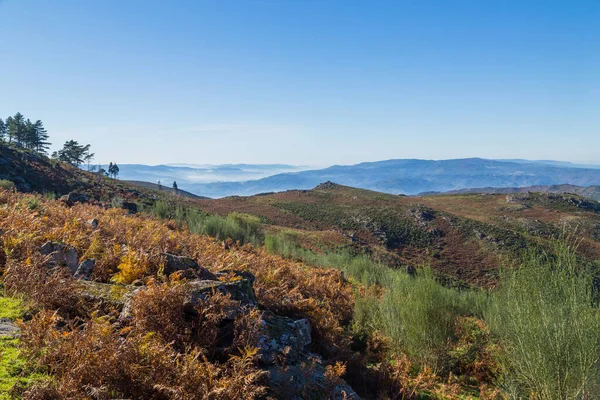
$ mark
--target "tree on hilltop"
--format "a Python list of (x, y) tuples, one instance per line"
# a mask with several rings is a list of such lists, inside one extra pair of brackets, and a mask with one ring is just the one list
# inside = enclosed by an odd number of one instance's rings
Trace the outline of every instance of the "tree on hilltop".
[[(52, 154), (52, 157), (78, 167), (86, 161), (90, 155), (89, 151), (91, 145), (80, 145), (76, 140), (71, 140), (66, 142), (65, 143), (62, 149), (57, 151)], [(92, 153), (90, 157), (94, 157)]]
[(25, 133), (25, 122), (24, 117), (21, 113), (17, 112), (14, 116), (7, 118), (7, 129), (8, 133), (9, 143), (16, 142), (20, 147), (22, 144), (24, 139)]
[(116, 179), (118, 176), (120, 170), (117, 164), (112, 162), (109, 164), (108, 171), (109, 176), (110, 176)]
[(173, 184), (173, 188), (176, 194), (178, 194), (178, 187), (176, 181), (174, 181)]
[(41, 120), (37, 120), (34, 124), (30, 119), (26, 119), (22, 114), (18, 112), (14, 116), (10, 116), (4, 121), (0, 120), (0, 140), (4, 140), (7, 136), (9, 144), (15, 142), (17, 146), (35, 151), (46, 156), (50, 143), (48, 141), (49, 136)]
[(0, 140), (3, 141), (4, 141), (6, 134), (6, 125), (4, 121), (0, 118)]

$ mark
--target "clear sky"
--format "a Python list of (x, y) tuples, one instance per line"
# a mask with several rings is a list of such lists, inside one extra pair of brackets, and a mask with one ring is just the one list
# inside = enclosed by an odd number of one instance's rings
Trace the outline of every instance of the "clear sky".
[(394, 158), (418, 158), (437, 159), (467, 157), (551, 159), (600, 163), (600, 1), (500, 0), (451, 1), (253, 0), (172, 1), (132, 0), (0, 0), (0, 117), (20, 111), (28, 118), (43, 120), (56, 146), (71, 138), (91, 144), (99, 162), (140, 163), (284, 163), (318, 165), (343, 164)]

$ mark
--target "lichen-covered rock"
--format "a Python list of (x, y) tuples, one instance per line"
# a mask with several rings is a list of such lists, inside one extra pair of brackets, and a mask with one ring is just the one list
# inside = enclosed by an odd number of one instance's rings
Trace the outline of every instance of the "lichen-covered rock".
[(251, 281), (244, 279), (240, 279), (232, 282), (225, 282), (209, 280), (199, 280), (188, 282), (189, 294), (186, 300), (186, 308), (194, 308), (198, 306), (200, 302), (204, 300), (213, 293), (218, 292), (230, 295), (233, 300), (239, 301), (241, 306), (256, 306), (257, 301), (253, 286)]
[(305, 355), (307, 346), (311, 344), (312, 340), (310, 322), (305, 318), (294, 320), (290, 318), (276, 315), (267, 312), (263, 314), (263, 320), (265, 327), (265, 334), (259, 339), (259, 351), (261, 355), (260, 361), (264, 364), (273, 364), (278, 361), (278, 358), (284, 357), (287, 363), (294, 364)]
[(96, 261), (95, 259), (84, 259), (79, 265), (75, 273), (74, 272), (74, 277), (80, 279), (89, 280), (91, 277), (95, 267)]
[(49, 267), (66, 266), (73, 275), (79, 267), (78, 260), (79, 257), (77, 251), (74, 247), (61, 243), (48, 241), (41, 246), (40, 251), (43, 255), (47, 255), (51, 256), (49, 263)]
[(96, 304), (98, 308), (115, 310), (123, 313), (125, 307), (130, 301), (136, 290), (141, 289), (128, 285), (119, 285), (88, 281), (81, 280), (80, 283), (82, 290), (81, 296), (88, 302)]

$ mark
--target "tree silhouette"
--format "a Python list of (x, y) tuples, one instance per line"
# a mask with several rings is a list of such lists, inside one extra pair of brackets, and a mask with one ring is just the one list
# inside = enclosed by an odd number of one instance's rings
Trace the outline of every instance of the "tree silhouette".
[[(90, 157), (89, 149), (91, 145), (80, 145), (76, 140), (71, 140), (66, 142), (61, 150), (54, 152), (52, 156), (57, 159), (78, 167), (86, 161), (87, 157)], [(93, 157), (93, 154), (90, 156)]]

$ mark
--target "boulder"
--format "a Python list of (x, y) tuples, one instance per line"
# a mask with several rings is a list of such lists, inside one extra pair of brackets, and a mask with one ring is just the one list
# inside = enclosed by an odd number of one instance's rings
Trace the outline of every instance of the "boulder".
[(265, 326), (265, 333), (259, 340), (260, 361), (264, 364), (275, 364), (279, 358), (284, 357), (286, 364), (295, 364), (300, 359), (306, 355), (307, 347), (312, 341), (310, 322), (304, 318), (295, 320), (283, 316), (279, 316), (266, 312), (263, 315), (263, 322)]
[(61, 202), (63, 202), (69, 206), (71, 206), (75, 204), (76, 203), (85, 203), (89, 202), (91, 198), (88, 195), (74, 192), (71, 192), (66, 195), (62, 196), (60, 199)]
[(166, 260), (163, 273), (168, 276), (176, 272), (192, 270), (189, 274), (184, 274), (184, 277), (191, 280), (217, 280), (217, 276), (206, 269), (198, 265), (195, 260), (185, 256), (179, 256), (168, 253), (162, 253)]
[(341, 379), (337, 379), (337, 381), (329, 381), (325, 376), (325, 369), (320, 363), (306, 363), (303, 365), (297, 365), (273, 366), (268, 369), (269, 374), (270, 386), (277, 392), (284, 394), (286, 399), (301, 400), (308, 398), (325, 398), (335, 400), (359, 400), (360, 398), (356, 393), (346, 382)]
[(120, 207), (128, 211), (129, 214), (135, 214), (138, 212), (138, 208), (136, 203), (132, 202), (123, 201)]
[(78, 260), (79, 257), (77, 251), (74, 247), (61, 243), (48, 241), (41, 246), (40, 251), (43, 255), (50, 255), (49, 266), (53, 267), (62, 266), (66, 266), (73, 275), (79, 267)]
[(217, 292), (230, 295), (233, 300), (239, 301), (241, 306), (250, 307), (258, 305), (252, 282), (244, 279), (241, 279), (233, 282), (225, 282), (210, 280), (201, 280), (191, 281), (187, 283), (190, 290), (188, 297), (185, 302), (185, 309), (190, 310), (196, 308), (200, 303), (214, 293)]
[(80, 279), (87, 280), (91, 279), (92, 274), (95, 267), (96, 261), (95, 259), (84, 259), (79, 265), (75, 273), (74, 272), (74, 277)]

